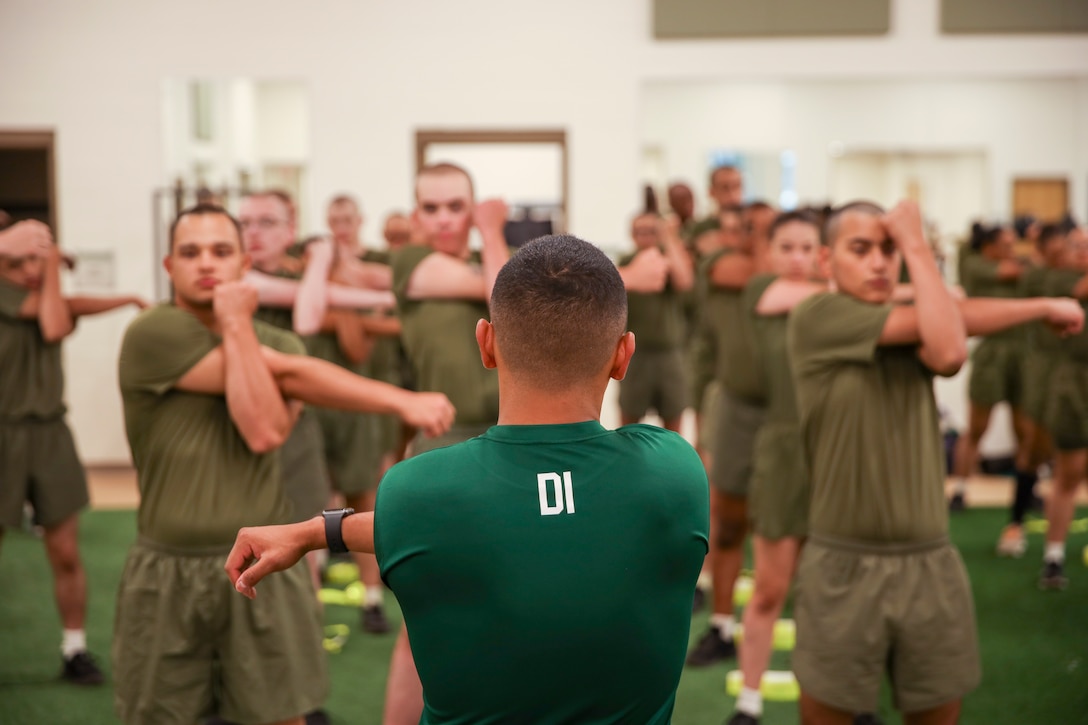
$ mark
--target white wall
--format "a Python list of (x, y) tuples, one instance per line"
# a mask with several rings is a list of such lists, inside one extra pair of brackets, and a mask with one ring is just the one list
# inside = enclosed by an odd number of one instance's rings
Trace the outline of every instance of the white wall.
[[(193, 0), (183, 6), (134, 0), (5, 0), (0, 6), (0, 129), (47, 127), (57, 129), (59, 238), (75, 249), (115, 249), (118, 261), (118, 288), (151, 293), (151, 189), (166, 183), (160, 92), (164, 78), (240, 78), (301, 80), (310, 87), (310, 206), (343, 189), (355, 191), (372, 212), (368, 237), (384, 210), (410, 204), (414, 128), (566, 128), (569, 138), (572, 231), (599, 243), (623, 241), (630, 210), (637, 204), (644, 83), (748, 78), (752, 95), (769, 97), (756, 107), (764, 130), (758, 142), (777, 147), (776, 131), (785, 121), (773, 79), (1055, 77), (1088, 73), (1088, 38), (1081, 36), (978, 37), (942, 38), (937, 35), (937, 0), (895, 1), (892, 33), (887, 37), (860, 39), (653, 42), (649, 0), (555, 0), (545, 5), (525, 0), (405, 0), (396, 3), (331, 0), (316, 5), (278, 0)], [(129, 314), (85, 321), (67, 347), (71, 417), (83, 457), (91, 462), (127, 459), (114, 372), (118, 344)], [(1071, 153), (1083, 169), (1088, 153), (1082, 141)], [(1083, 174), (1074, 181), (1073, 198), (1085, 196)], [(1088, 107), (1088, 89), (1079, 87), (1079, 112)]]

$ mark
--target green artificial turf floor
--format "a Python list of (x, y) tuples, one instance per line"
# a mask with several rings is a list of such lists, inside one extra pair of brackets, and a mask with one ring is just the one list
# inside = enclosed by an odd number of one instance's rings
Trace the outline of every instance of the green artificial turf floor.
[[(992, 547), (1006, 515), (1000, 510), (974, 509), (953, 518), (952, 533), (972, 575), (984, 672), (983, 686), (966, 700), (962, 722), (971, 725), (1088, 723), (1088, 570), (1081, 555), (1088, 542), (1088, 532), (1072, 533), (1067, 547), (1069, 587), (1064, 593), (1040, 592), (1035, 584), (1042, 547), (1041, 535), (1031, 535), (1029, 553), (1021, 560), (996, 559)], [(51, 583), (42, 546), (33, 536), (9, 531), (0, 548), (0, 725), (94, 725), (114, 722), (111, 687), (79, 688), (58, 682), (59, 628), (51, 594)], [(351, 625), (352, 630), (341, 652), (329, 655), (333, 689), (326, 708), (336, 723), (379, 724), (387, 665), (395, 635), (369, 636), (357, 630), (358, 610), (328, 605), (325, 621)], [(134, 512), (89, 512), (82, 517), (81, 545), (90, 584), (88, 643), (108, 672), (114, 597), (126, 550), (136, 535)], [(733, 703), (724, 690), (725, 675), (736, 663), (726, 663), (701, 670), (686, 669), (680, 684), (674, 718), (676, 725), (723, 723)], [(768, 703), (763, 722), (767, 725), (785, 725), (799, 722), (794, 703)], [(693, 618), (692, 641), (705, 631), (706, 610)], [(896, 723), (886, 692), (880, 712), (888, 724)], [(776, 653), (771, 668), (788, 669), (788, 654)], [(389, 614), (399, 625), (399, 612), (390, 600)]]

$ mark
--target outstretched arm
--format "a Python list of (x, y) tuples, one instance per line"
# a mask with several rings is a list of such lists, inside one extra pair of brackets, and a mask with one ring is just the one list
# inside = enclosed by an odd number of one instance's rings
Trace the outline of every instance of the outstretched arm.
[(318, 331), (325, 316), (328, 304), (327, 282), (333, 259), (334, 248), (331, 239), (324, 238), (313, 242), (307, 247), (308, 261), (297, 291), (293, 307), (293, 325), (295, 332), (301, 335), (311, 335)]
[(827, 291), (827, 285), (822, 283), (781, 279), (777, 279), (768, 286), (761, 296), (756, 307), (756, 314), (763, 316), (772, 316), (785, 315), (803, 301), (814, 294)]
[[(333, 283), (327, 283), (327, 294), (328, 306), (348, 309), (389, 308), (395, 306), (395, 298), (391, 292), (374, 290), (359, 289)], [(260, 305), (285, 308), (293, 307), (299, 291), (299, 282), (292, 280), (275, 277), (252, 270), (245, 275), (244, 281), (257, 289)]]
[[(297, 524), (243, 528), (239, 532), (235, 543), (226, 561), (225, 570), (237, 591), (252, 599), (256, 596), (255, 586), (269, 574), (287, 569), (299, 561), (307, 552), (327, 548), (323, 518), (319, 516)], [(353, 552), (374, 553), (374, 512), (366, 512), (344, 517), (341, 532), (346, 546)]]

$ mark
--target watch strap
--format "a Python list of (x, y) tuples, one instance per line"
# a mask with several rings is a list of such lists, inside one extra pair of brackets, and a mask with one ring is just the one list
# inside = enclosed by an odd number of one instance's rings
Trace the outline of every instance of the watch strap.
[(355, 513), (354, 509), (350, 508), (342, 508), (344, 509), (327, 510), (322, 512), (325, 527), (326, 543), (328, 550), (332, 553), (346, 553), (349, 551), (344, 541), (342, 533), (342, 525), (343, 519), (347, 516)]

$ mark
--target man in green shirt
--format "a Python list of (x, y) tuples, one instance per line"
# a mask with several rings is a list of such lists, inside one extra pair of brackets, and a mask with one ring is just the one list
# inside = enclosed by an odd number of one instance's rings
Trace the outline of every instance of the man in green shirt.
[[(1081, 329), (1085, 315), (1072, 300), (954, 299), (944, 284), (922, 227), (921, 215), (914, 202), (904, 201), (887, 213), (873, 204), (858, 202), (838, 209), (827, 219), (822, 256), (824, 270), (837, 292), (812, 296), (793, 310), (786, 333), (801, 419), (802, 444), (812, 483), (808, 539), (798, 566), (797, 639), (792, 665), (801, 687), (801, 719), (814, 725), (852, 723), (853, 713), (875, 711), (882, 678), (887, 674), (906, 724), (952, 725), (958, 720), (962, 697), (976, 687), (981, 677), (970, 587), (962, 560), (948, 539), (948, 515), (944, 497), (943, 450), (931, 377), (954, 374), (966, 360), (966, 335), (986, 335), (1041, 318), (1067, 333)], [(914, 290), (914, 305), (890, 305), (902, 260), (908, 265)]]
[(635, 347), (634, 335), (625, 331), (626, 295), (616, 268), (596, 247), (570, 236), (540, 238), (522, 248), (499, 273), (491, 300), (492, 322), (479, 320), (475, 336), (484, 365), (497, 369), (502, 392), (499, 424), (473, 440), (416, 457), (393, 467), (380, 487), (375, 513), (331, 517), (290, 526), (242, 530), (226, 568), (238, 591), (254, 597), (254, 586), (272, 571), (288, 567), (307, 550), (339, 545), (377, 553), (384, 577), (403, 607), (425, 694), (422, 723), (669, 723), (682, 668), (695, 580), (708, 545), (707, 483), (697, 453), (675, 433), (641, 424), (608, 431), (598, 421), (608, 379), (622, 378)]
[[(446, 435), (427, 440), (418, 437), (409, 445), (412, 456), (483, 434), (498, 418), (498, 376), (478, 364), (479, 352), (473, 337), (477, 321), (489, 318), (488, 303), (497, 273), (510, 256), (502, 231), (507, 217), (507, 206), (500, 200), (475, 201), (471, 177), (459, 166), (444, 163), (423, 167), (417, 175), (415, 220), (426, 244), (404, 246), (392, 259), (394, 289), (402, 326), (402, 338), (418, 390), (445, 392), (458, 410), (454, 425)], [(385, 723), (417, 723), (423, 706), (422, 693), (406, 631), (403, 627), (391, 659), (385, 706)], [(469, 235), (474, 227), (479, 231), (483, 249), (478, 253), (469, 248)]]
[[(1011, 408), (1018, 448), (1017, 464), (1026, 462), (1029, 444), (1022, 406), (1022, 381), (1025, 328), (1011, 328), (983, 339), (970, 355), (972, 364), (968, 389), (968, 414), (967, 431), (959, 438), (955, 457), (954, 486), (950, 509), (957, 512), (965, 507), (966, 480), (977, 464), (978, 446), (988, 427), (994, 406), (1001, 402), (1007, 402)], [(959, 265), (961, 285), (968, 296), (1018, 298), (1022, 293), (1020, 281), (1025, 271), (1023, 263), (1015, 257), (1015, 239), (1010, 228), (1008, 227), (976, 228), (970, 252), (963, 256)], [(1018, 465), (1016, 473), (1017, 488), (1033, 488), (1037, 474)]]
[(292, 513), (280, 473), (279, 452), (297, 418), (300, 400), (317, 406), (398, 414), (436, 436), (446, 429), (454, 414), (445, 396), (410, 393), (353, 375), (337, 366), (307, 356), (296, 335), (252, 319), (258, 304), (257, 290), (241, 281), (249, 260), (242, 252), (240, 225), (220, 207), (200, 206), (182, 212), (171, 229), (171, 251), (165, 261), (174, 289), (173, 301), (144, 312), (126, 330), (119, 365), (126, 428), (139, 482), (138, 539), (127, 558), (118, 596), (113, 654), (117, 685), (115, 696), (118, 713), (124, 723), (191, 723), (213, 712), (228, 720), (253, 723), (295, 723), (323, 702), (327, 688), (318, 606), (306, 573), (298, 567), (278, 577), (266, 607), (237, 607), (234, 596), (224, 601), (220, 570), (234, 535), (243, 525), (291, 521)]
[(687, 407), (687, 385), (684, 355), (685, 325), (683, 314), (684, 295), (693, 288), (693, 276), (691, 261), (676, 228), (656, 214), (640, 214), (633, 219), (631, 231), (636, 250), (618, 260), (618, 266), (623, 271), (639, 254), (657, 249), (665, 259), (668, 271), (667, 283), (661, 291), (651, 293), (628, 291), (628, 329), (634, 333), (640, 345), (640, 355), (634, 360), (620, 387), (619, 399), (622, 425), (637, 423), (652, 409), (660, 416), (666, 429), (679, 432), (683, 410)]
[(734, 640), (735, 619), (733, 598), (735, 583), (742, 566), (748, 517), (747, 500), (752, 468), (755, 439), (764, 418), (764, 380), (741, 297), (753, 275), (766, 264), (766, 249), (754, 237), (728, 232), (724, 225), (732, 215), (739, 227), (740, 215), (730, 209), (721, 214), (724, 239), (735, 242), (730, 246), (722, 246), (701, 261), (699, 274), (706, 290), (703, 306), (703, 327), (709, 337), (714, 365), (714, 377), (719, 389), (715, 410), (704, 410), (704, 418), (712, 418), (713, 437), (710, 443), (710, 476), (716, 527), (711, 560), (713, 584), (713, 609), (707, 631), (689, 653), (687, 664), (694, 666), (706, 666), (737, 655)]
[(697, 247), (699, 243), (699, 238), (705, 234), (720, 229), (720, 223), (718, 214), (721, 210), (729, 208), (740, 208), (744, 201), (744, 191), (743, 178), (738, 168), (728, 164), (717, 167), (710, 172), (709, 179), (709, 188), (708, 192), (715, 205), (715, 211), (704, 219), (691, 227), (687, 241), (690, 247)]
[(0, 375), (0, 541), (7, 528), (17, 529), (23, 524), (25, 504), (32, 504), (34, 523), (41, 527), (54, 585), (54, 596), (62, 627), (62, 679), (75, 684), (92, 685), (102, 684), (104, 676), (87, 650), (85, 629), (87, 586), (78, 543), (78, 514), (89, 502), (86, 478), (65, 418), (61, 341), (73, 332), (78, 316), (103, 312), (128, 304), (144, 305), (134, 297), (100, 298), (64, 298), (61, 293), (60, 270), (64, 259), (46, 226), (35, 221), (14, 224), (13, 232), (0, 232)]

